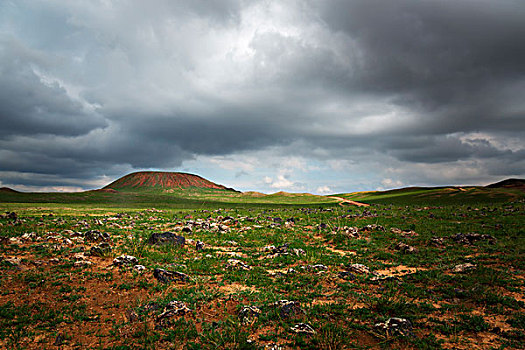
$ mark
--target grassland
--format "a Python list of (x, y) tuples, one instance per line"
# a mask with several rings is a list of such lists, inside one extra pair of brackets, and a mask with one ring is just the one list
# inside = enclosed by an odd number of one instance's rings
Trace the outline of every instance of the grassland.
[[(57, 348), (124, 349), (371, 349), (382, 348), (413, 349), (489, 349), (522, 348), (525, 334), (524, 288), (525, 250), (525, 203), (522, 196), (511, 190), (473, 194), (470, 190), (418, 189), (386, 193), (344, 194), (339, 196), (370, 203), (371, 207), (352, 207), (322, 196), (279, 194), (272, 196), (190, 189), (170, 192), (149, 191), (110, 193), (98, 191), (78, 194), (1, 194), (0, 210), (7, 213), (0, 218), (0, 347), (27, 349)], [(158, 245), (147, 243), (152, 234), (168, 231), (186, 237), (185, 245)], [(98, 254), (91, 248), (103, 242), (88, 239), (92, 230), (109, 235), (107, 241), (113, 250)], [(165, 284), (153, 276), (156, 268), (183, 273), (186, 277)], [(123, 254), (134, 255), (145, 269), (113, 265), (113, 259)], [(380, 327), (394, 317), (409, 321), (404, 329)], [(292, 329), (300, 323), (308, 324), (314, 332), (297, 334)], [(182, 302), (190, 310), (174, 312), (172, 301)], [(285, 308), (280, 300), (294, 301)]]

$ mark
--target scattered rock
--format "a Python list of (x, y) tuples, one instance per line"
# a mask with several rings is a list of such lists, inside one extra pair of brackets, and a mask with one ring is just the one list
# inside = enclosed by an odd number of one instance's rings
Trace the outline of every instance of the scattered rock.
[(307, 265), (306, 268), (309, 271), (315, 272), (319, 273), (324, 272), (329, 269), (328, 268), (328, 267), (322, 264), (316, 264), (314, 265)]
[(105, 232), (101, 232), (97, 230), (88, 230), (84, 235), (84, 240), (87, 241), (94, 242), (98, 242), (103, 241), (101, 242), (109, 241), (111, 238), (109, 234)]
[(459, 233), (452, 237), (452, 239), (458, 243), (470, 245), (478, 241), (488, 241), (489, 244), (493, 244), (496, 242), (496, 238), (490, 235), (486, 234), (469, 233), (465, 234), (461, 233)]
[(112, 248), (107, 242), (103, 242), (99, 244), (99, 245), (91, 247), (90, 252), (91, 255), (94, 256), (105, 256), (112, 252)]
[(316, 331), (308, 324), (304, 323), (300, 323), (290, 328), (294, 333), (303, 334), (316, 334)]
[(16, 257), (13, 257), (9, 258), (4, 258), (2, 261), (8, 264), (8, 265), (17, 267), (18, 266), (21, 264), (21, 258)]
[(392, 227), (390, 231), (395, 234), (398, 234), (403, 237), (415, 237), (419, 235), (414, 231), (412, 230), (402, 230), (398, 228), (394, 227)]
[(477, 266), (471, 263), (466, 263), (464, 264), (459, 264), (454, 267), (452, 271), (452, 272), (457, 273), (465, 273), (469, 271), (475, 270)]
[(375, 224), (369, 224), (371, 225), (367, 225), (359, 229), (359, 231), (363, 232), (364, 231), (386, 231), (386, 230), (383, 226)]
[(343, 271), (339, 272), (338, 276), (343, 279), (348, 280), (355, 280), (356, 276), (356, 275), (350, 272), (346, 271)]
[(250, 266), (239, 260), (235, 259), (230, 259), (227, 261), (226, 268), (229, 269), (237, 269), (250, 270), (251, 268)]
[(375, 327), (377, 330), (385, 332), (387, 336), (393, 336), (397, 335), (405, 337), (412, 335), (412, 324), (409, 320), (402, 318), (390, 318), (385, 322), (376, 324)]
[(346, 267), (346, 268), (348, 271), (353, 272), (359, 274), (368, 274), (370, 273), (370, 269), (366, 266), (362, 264), (351, 264)]
[(157, 321), (161, 321), (165, 319), (177, 316), (182, 316), (192, 311), (192, 310), (188, 308), (184, 302), (178, 301), (172, 301), (168, 303), (163, 312), (157, 317)]
[(129, 255), (121, 255), (113, 260), (113, 265), (118, 266), (126, 266), (135, 265), (138, 263), (138, 259), (136, 257)]
[(183, 273), (175, 271), (168, 271), (163, 269), (157, 268), (156, 268), (153, 273), (154, 277), (160, 282), (164, 283), (168, 283), (174, 281), (186, 282), (189, 280), (189, 276)]
[(138, 272), (143, 272), (146, 268), (145, 266), (141, 265), (134, 265), (133, 268), (135, 270)]
[(80, 268), (91, 266), (93, 263), (91, 261), (87, 260), (79, 260), (74, 263), (75, 268), (76, 267), (82, 267)]
[(393, 248), (405, 254), (412, 254), (417, 253), (417, 249), (414, 247), (409, 245), (402, 242), (400, 242)]
[(170, 244), (183, 246), (185, 243), (185, 237), (176, 234), (168, 231), (169, 232), (157, 233), (153, 233), (149, 239), (148, 242), (150, 244), (163, 245)]
[(296, 317), (299, 315), (304, 314), (304, 310), (300, 307), (300, 303), (296, 301), (283, 300), (279, 300), (271, 304), (270, 307), (275, 307), (279, 309), (279, 314), (282, 319), (288, 319)]
[(284, 243), (286, 244), (276, 247), (272, 245), (263, 247), (264, 252), (265, 251), (271, 252), (270, 253), (269, 257), (275, 257), (279, 255), (290, 255), (292, 254), (297, 256), (304, 255), (306, 254), (304, 250), (300, 248), (289, 248), (289, 247), (288, 243)]
[(437, 246), (441, 246), (444, 245), (444, 238), (436, 237), (432, 237), (430, 241), (432, 241), (430, 242)]
[(185, 302), (175, 300), (169, 302), (164, 309), (164, 311), (157, 317), (157, 321), (161, 326), (165, 326), (170, 324), (170, 318), (178, 316), (183, 316), (192, 311), (187, 307)]
[(140, 320), (140, 316), (135, 311), (131, 309), (127, 309), (126, 312), (126, 317), (128, 321), (128, 322), (133, 323), (137, 322)]
[(256, 318), (260, 315), (261, 311), (260, 309), (254, 306), (245, 306), (240, 310), (239, 315), (239, 320), (240, 318), (242, 324), (246, 325), (250, 325), (254, 323), (258, 319)]
[(195, 246), (197, 251), (203, 250), (205, 245), (204, 242), (200, 241), (197, 241)]

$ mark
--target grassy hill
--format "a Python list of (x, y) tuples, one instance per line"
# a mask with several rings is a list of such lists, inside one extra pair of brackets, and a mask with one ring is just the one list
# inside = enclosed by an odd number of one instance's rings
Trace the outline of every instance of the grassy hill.
[(348, 199), (371, 204), (389, 204), (406, 205), (410, 204), (419, 205), (451, 205), (475, 203), (498, 203), (515, 201), (525, 198), (525, 193), (517, 189), (513, 188), (495, 187), (497, 188), (473, 186), (474, 187), (412, 187), (385, 191), (363, 192), (340, 194), (338, 196)]

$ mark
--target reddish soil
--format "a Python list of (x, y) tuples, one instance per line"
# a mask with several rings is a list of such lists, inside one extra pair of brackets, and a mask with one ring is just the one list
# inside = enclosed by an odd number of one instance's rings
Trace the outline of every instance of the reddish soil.
[(167, 188), (185, 188), (192, 187), (212, 189), (229, 189), (224, 186), (216, 184), (197, 175), (185, 173), (171, 172), (158, 172), (151, 171), (147, 172), (138, 172), (129, 174), (119, 179), (104, 187), (103, 189), (113, 189), (138, 188), (156, 187)]

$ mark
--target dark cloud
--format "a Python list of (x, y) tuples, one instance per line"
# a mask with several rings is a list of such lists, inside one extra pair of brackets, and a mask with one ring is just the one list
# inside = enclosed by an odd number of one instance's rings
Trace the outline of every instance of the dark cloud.
[[(299, 156), (307, 162), (359, 163), (377, 173), (376, 184), (395, 167), (407, 168), (417, 175), (397, 174), (407, 182), (420, 175), (432, 183), (440, 182), (423, 169), (441, 166), (449, 182), (524, 174), (525, 91), (525, 4), (521, 1), (340, 0), (300, 2), (182, 1), (160, 1), (148, 2), (4, 2), (0, 7), (0, 182), (38, 186), (38, 173), (44, 175), (41, 185), (57, 185), (60, 179), (78, 184), (101, 175), (117, 176), (132, 169), (176, 169), (199, 157), (232, 156), (266, 151), (278, 157)], [(282, 184), (305, 183), (282, 175)], [(249, 178), (249, 171), (232, 171), (232, 180), (236, 173)], [(279, 159), (267, 169), (280, 167)]]

